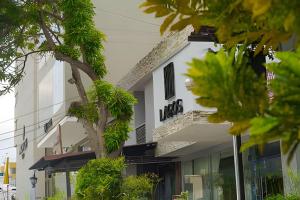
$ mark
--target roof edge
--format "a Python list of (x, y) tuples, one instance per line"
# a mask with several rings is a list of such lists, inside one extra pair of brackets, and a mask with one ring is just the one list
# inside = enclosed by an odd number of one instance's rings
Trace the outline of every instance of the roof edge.
[(142, 78), (146, 76), (163, 63), (187, 45), (189, 44), (188, 37), (193, 31), (193, 28), (190, 26), (179, 32), (175, 32), (170, 34), (169, 36), (164, 39), (157, 45), (143, 58), (119, 81), (117, 85), (127, 90), (129, 90), (139, 82)]

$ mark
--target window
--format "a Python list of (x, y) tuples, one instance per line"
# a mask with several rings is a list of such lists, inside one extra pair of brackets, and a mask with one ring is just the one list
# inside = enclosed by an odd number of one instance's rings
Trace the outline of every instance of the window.
[(174, 70), (174, 66), (173, 62), (170, 62), (164, 69), (164, 78), (165, 94), (165, 98), (166, 100), (170, 99), (170, 98), (175, 96), (175, 87)]

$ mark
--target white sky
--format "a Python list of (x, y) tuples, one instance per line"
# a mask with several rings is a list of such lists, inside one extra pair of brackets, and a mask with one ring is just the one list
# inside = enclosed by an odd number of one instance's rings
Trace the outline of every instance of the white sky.
[[(6, 138), (8, 138), (13, 137), (14, 133), (13, 132), (3, 135), (2, 133), (15, 130), (14, 129), (14, 111), (15, 103), (14, 92), (9, 93), (3, 96), (0, 96), (0, 140)], [(6, 157), (7, 156), (9, 156), (11, 162), (16, 160), (16, 149), (14, 148), (9, 148), (11, 149), (4, 150), (0, 150), (0, 165), (2, 164)], [(0, 149), (2, 149), (8, 147), (14, 146), (14, 140), (13, 138), (2, 141), (0, 141)], [(4, 122), (6, 120), (10, 120), (6, 122)]]

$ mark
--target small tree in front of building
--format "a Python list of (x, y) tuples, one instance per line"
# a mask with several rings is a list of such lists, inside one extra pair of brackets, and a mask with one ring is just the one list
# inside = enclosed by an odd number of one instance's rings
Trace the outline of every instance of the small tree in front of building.
[[(89, 142), (96, 154), (97, 158), (106, 157), (108, 153), (118, 150), (128, 137), (129, 130), (129, 122), (133, 113), (132, 107), (136, 101), (133, 96), (120, 88), (118, 88), (103, 80), (107, 71), (104, 63), (103, 48), (104, 34), (96, 29), (94, 21), (94, 6), (91, 0), (24, 0), (20, 1), (16, 0), (4, 0), (0, 2), (0, 80), (2, 83), (0, 90), (0, 94), (4, 94), (8, 92), (21, 81), (24, 74), (25, 67), (33, 67), (26, 64), (29, 57), (33, 54), (37, 54), (40, 56), (53, 56), (56, 60), (65, 62), (69, 65), (72, 71), (72, 76), (81, 101), (71, 103), (69, 114), (77, 117), (87, 130)], [(83, 84), (82, 73), (86, 74), (93, 82), (91, 90), (86, 90)], [(111, 123), (107, 123), (109, 117), (114, 119)]]
[(167, 30), (179, 31), (190, 25), (197, 31), (204, 26), (214, 27), (218, 42), (224, 45), (216, 54), (210, 53), (202, 60), (195, 58), (189, 64), (190, 68), (187, 74), (194, 82), (191, 91), (198, 97), (197, 102), (203, 106), (217, 108), (217, 112), (209, 117), (210, 122), (218, 123), (227, 121), (233, 123), (229, 131), (232, 135), (240, 135), (250, 130), (250, 140), (242, 146), (242, 150), (257, 144), (262, 148), (265, 143), (279, 139), (281, 140), (283, 153), (289, 153), (289, 161), (292, 157), (300, 142), (300, 63), (300, 48), (294, 52), (288, 52), (276, 53), (276, 57), (280, 59), (280, 63), (274, 63), (266, 65), (268, 71), (272, 72), (273, 79), (268, 82), (261, 76), (254, 72), (249, 61), (258, 54), (270, 55), (279, 48), (282, 43), (295, 38), (294, 48), (296, 49), (299, 45), (298, 39), (300, 35), (300, 1), (296, 0), (287, 1), (269, 0), (262, 1), (258, 0), (219, 0), (215, 1), (207, 0), (146, 0), (141, 6), (146, 13), (154, 13), (156, 17), (165, 18), (160, 28), (162, 34)]

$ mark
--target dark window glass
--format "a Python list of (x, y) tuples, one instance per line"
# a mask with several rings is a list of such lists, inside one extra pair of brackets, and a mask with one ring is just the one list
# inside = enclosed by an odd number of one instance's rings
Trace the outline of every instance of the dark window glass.
[(175, 90), (174, 73), (174, 66), (173, 62), (170, 62), (164, 69), (164, 78), (165, 94), (165, 99), (167, 100), (174, 96), (175, 96)]

